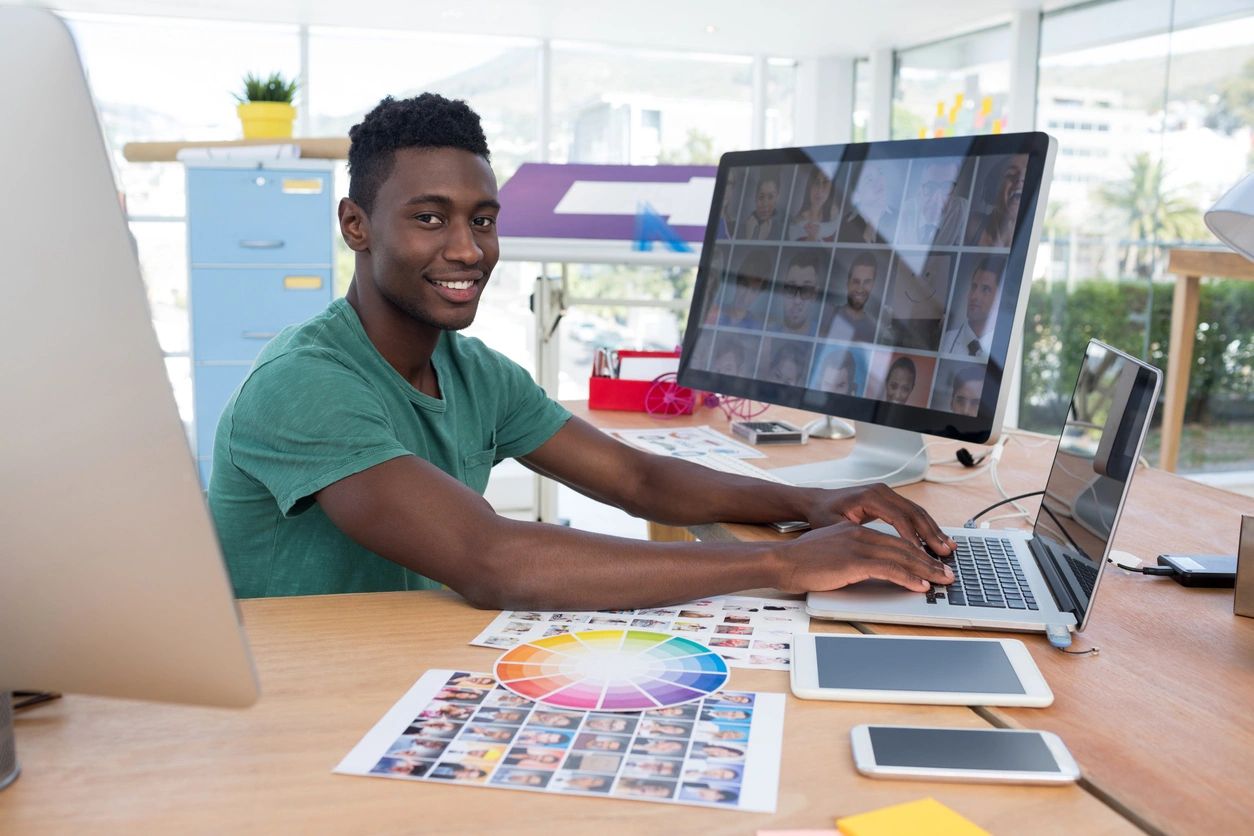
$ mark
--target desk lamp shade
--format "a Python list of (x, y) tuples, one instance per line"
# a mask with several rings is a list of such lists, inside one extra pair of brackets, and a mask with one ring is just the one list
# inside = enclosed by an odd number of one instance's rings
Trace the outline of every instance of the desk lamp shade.
[(1254, 174), (1248, 174), (1225, 194), (1204, 215), (1206, 226), (1223, 242), (1247, 258), (1254, 261)]

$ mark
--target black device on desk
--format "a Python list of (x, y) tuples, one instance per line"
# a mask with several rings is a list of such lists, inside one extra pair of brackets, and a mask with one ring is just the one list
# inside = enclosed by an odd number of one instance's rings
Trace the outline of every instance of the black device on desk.
[(1159, 566), (1170, 567), (1174, 572), (1171, 577), (1183, 586), (1193, 587), (1231, 588), (1235, 586), (1236, 568), (1236, 557), (1231, 555), (1198, 555), (1164, 554), (1158, 556), (1157, 562)]

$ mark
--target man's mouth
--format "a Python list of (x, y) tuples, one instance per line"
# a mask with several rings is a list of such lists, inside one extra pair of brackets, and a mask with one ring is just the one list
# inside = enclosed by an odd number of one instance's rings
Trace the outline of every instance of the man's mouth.
[(469, 302), (475, 299), (479, 291), (479, 287), (486, 278), (481, 272), (464, 272), (459, 274), (445, 276), (437, 278), (429, 276), (425, 279), (436, 288), (440, 296), (450, 302), (457, 304)]

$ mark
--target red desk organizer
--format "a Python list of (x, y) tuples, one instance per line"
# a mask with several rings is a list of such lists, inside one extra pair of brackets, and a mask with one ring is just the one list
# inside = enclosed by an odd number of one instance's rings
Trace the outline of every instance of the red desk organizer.
[[(613, 377), (591, 376), (589, 380), (589, 392), (588, 405), (589, 409), (646, 412), (646, 395), (654, 385), (654, 380), (630, 380)], [(676, 358), (680, 356), (678, 351), (648, 351), (622, 350), (617, 353), (620, 361), (625, 358), (638, 357)], [(689, 406), (677, 414), (691, 414), (693, 408)]]

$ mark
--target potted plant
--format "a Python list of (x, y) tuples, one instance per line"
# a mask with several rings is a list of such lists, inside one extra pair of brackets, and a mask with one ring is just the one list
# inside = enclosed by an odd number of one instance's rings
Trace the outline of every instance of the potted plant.
[(264, 79), (249, 73), (243, 78), (243, 94), (234, 94), (238, 102), (237, 111), (242, 123), (244, 137), (248, 139), (261, 138), (288, 138), (292, 136), (296, 110), (292, 104), (297, 88), (297, 81), (286, 81), (281, 74), (276, 72)]

